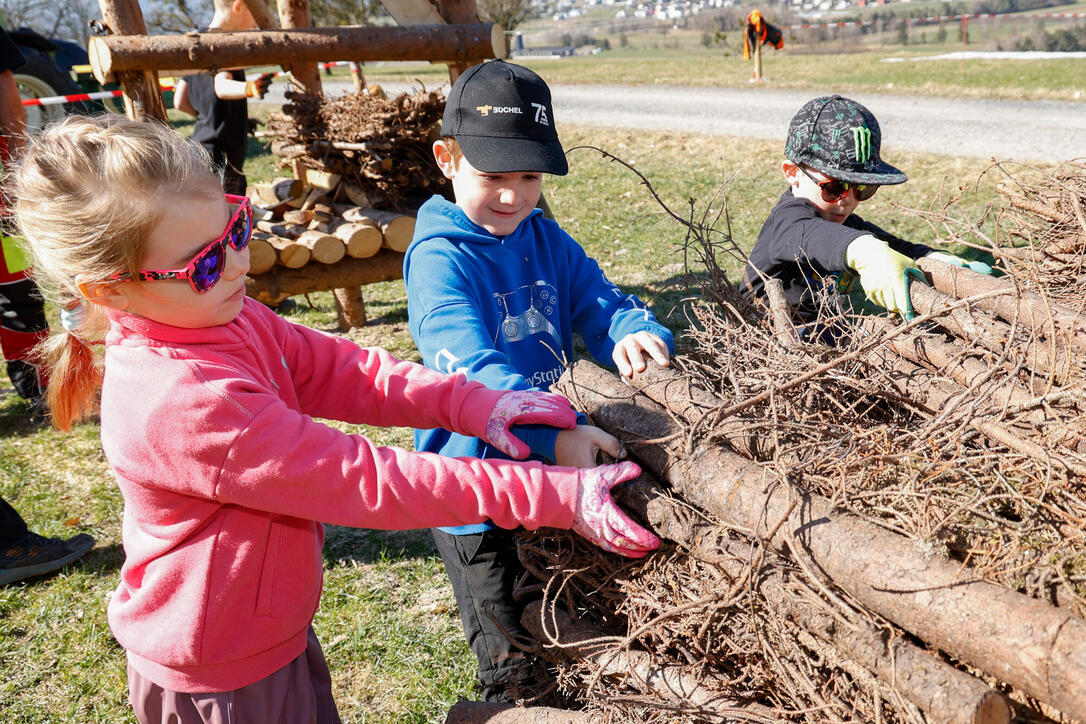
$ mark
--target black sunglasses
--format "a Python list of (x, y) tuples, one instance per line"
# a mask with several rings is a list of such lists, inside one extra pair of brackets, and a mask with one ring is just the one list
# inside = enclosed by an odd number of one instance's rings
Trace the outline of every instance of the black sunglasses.
[(820, 181), (811, 175), (803, 166), (799, 164), (798, 168), (810, 179), (819, 186), (823, 200), (828, 203), (836, 203), (852, 189), (858, 201), (864, 201), (870, 198), (877, 192), (879, 185), (859, 184), (832, 179)]

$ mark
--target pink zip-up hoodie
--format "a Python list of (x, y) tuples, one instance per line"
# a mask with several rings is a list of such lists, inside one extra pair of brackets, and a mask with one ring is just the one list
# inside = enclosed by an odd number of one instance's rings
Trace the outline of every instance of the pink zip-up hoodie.
[(242, 313), (227, 325), (186, 330), (123, 313), (113, 313), (107, 338), (101, 410), (101, 442), (125, 501), (122, 532), (125, 558), (118, 587), (108, 606), (109, 625), (135, 670), (165, 688), (183, 692), (231, 691), (264, 678), (300, 655), (321, 594), (323, 523), (381, 529), (406, 529), (478, 523), (488, 519), (503, 527), (571, 527), (577, 491), (577, 471), (534, 464), (449, 458), (377, 446), (365, 438), (329, 428), (314, 417), (381, 426), (441, 427), (480, 436), (500, 393), (396, 359), (381, 349), (361, 349), (350, 341), (287, 322), (260, 304), (247, 299)]

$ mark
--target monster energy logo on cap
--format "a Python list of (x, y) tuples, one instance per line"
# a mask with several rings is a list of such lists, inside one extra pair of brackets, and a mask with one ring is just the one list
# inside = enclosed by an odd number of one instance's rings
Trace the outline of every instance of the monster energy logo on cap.
[(868, 109), (856, 101), (838, 95), (818, 97), (807, 102), (791, 120), (784, 155), (794, 163), (809, 166), (834, 179), (851, 183), (885, 185), (904, 183), (908, 179), (904, 173), (882, 160), (880, 155), (881, 137), (879, 122)]
[(872, 136), (870, 128), (864, 126), (852, 128), (854, 144), (854, 156), (857, 162), (866, 164), (871, 159), (872, 146), (871, 144)]

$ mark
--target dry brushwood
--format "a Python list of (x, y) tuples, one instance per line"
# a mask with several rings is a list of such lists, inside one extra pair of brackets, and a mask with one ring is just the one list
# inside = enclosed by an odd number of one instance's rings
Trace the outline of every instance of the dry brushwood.
[[(644, 176), (637, 174), (671, 217), (683, 226), (694, 295), (681, 372), (654, 381), (668, 390), (666, 410), (608, 374), (574, 369), (581, 403), (641, 461), (671, 483), (676, 497), (665, 515), (631, 505), (673, 542), (643, 561), (631, 562), (600, 553), (565, 533), (522, 537), (520, 555), (547, 600), (603, 631), (602, 651), (646, 653), (657, 669), (678, 669), (742, 711), (761, 705), (779, 720), (930, 721), (1000, 720), (1007, 712), (991, 686), (1008, 695), (1015, 720), (1041, 720), (1046, 715), (1086, 719), (1086, 513), (1082, 418), (1085, 378), (1082, 353), (1073, 341), (1082, 327), (1086, 165), (1067, 164), (1041, 178), (1009, 185), (1032, 205), (1015, 204), (992, 218), (1027, 246), (1026, 253), (1002, 252), (979, 221), (957, 220), (948, 210), (917, 212), (955, 232), (949, 240), (991, 250), (1008, 272), (1000, 287), (970, 295), (957, 272), (928, 270), (960, 282), (911, 290), (918, 317), (906, 324), (864, 321), (842, 306), (826, 305), (822, 321), (838, 340), (834, 348), (798, 336), (787, 320), (755, 308), (739, 296), (717, 263), (722, 254), (742, 255), (693, 205), (685, 216), (666, 208)], [(543, 639), (543, 652), (554, 659), (562, 692), (600, 710), (608, 721), (689, 722), (739, 720), (645, 688), (643, 681), (605, 671), (596, 663), (559, 656), (561, 649)], [(951, 684), (921, 684), (913, 693), (900, 677), (916, 666), (945, 673), (974, 693), (934, 702)], [(653, 380), (634, 378), (648, 393)], [(682, 508), (693, 521), (676, 524)]]
[[(830, 500), (809, 493), (765, 466), (714, 446), (702, 446), (686, 452), (671, 410), (637, 392), (638, 379), (632, 388), (589, 362), (579, 361), (557, 387), (586, 411), (596, 424), (615, 435), (658, 474), (665, 478), (680, 497), (725, 523), (753, 535), (780, 554), (796, 560), (805, 559), (860, 604), (942, 650), (1078, 718), (1086, 717), (1086, 688), (1077, 685), (1086, 680), (1086, 624), (1067, 612), (985, 581), (970, 568), (917, 548), (911, 541), (837, 510)], [(646, 383), (645, 391), (660, 389)], [(673, 440), (647, 444), (646, 440)]]
[[(448, 192), (447, 182), (433, 161), (431, 148), (444, 108), (444, 97), (440, 92), (421, 90), (391, 98), (366, 90), (331, 98), (317, 97), (293, 91), (287, 91), (288, 103), (281, 113), (271, 115), (261, 136), (272, 139), (273, 150), (285, 164), (299, 164), (305, 167), (338, 175), (351, 186), (353, 194), (361, 194), (358, 198), (340, 200), (359, 205), (377, 206), (408, 213), (430, 194)], [(360, 198), (370, 200), (367, 205)]]
[[(752, 573), (751, 582), (774, 615), (782, 618), (820, 639), (827, 646), (836, 647), (842, 655), (870, 672), (892, 690), (899, 692), (935, 722), (1001, 722), (1009, 720), (1010, 711), (1003, 697), (982, 682), (900, 637), (862, 617), (847, 617), (804, 584), (795, 567), (759, 546), (742, 543), (732, 538), (727, 530), (690, 515), (689, 508), (644, 476), (617, 491), (619, 501), (650, 524), (660, 535), (701, 560), (715, 564), (735, 583)], [(668, 382), (685, 386), (677, 375)], [(682, 400), (688, 395), (680, 394), (668, 398)], [(758, 561), (757, 568), (751, 569), (751, 561)]]

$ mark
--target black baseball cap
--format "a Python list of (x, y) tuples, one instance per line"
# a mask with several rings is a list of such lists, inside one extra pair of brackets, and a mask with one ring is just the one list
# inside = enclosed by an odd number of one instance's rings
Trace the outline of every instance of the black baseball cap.
[(540, 76), (525, 67), (499, 60), (490, 60), (469, 68), (456, 79), (448, 95), (440, 135), (454, 137), (468, 162), (476, 169), (489, 173), (521, 172), (525, 171), (564, 175), (568, 173), (568, 165), (555, 128), (549, 88)]
[(862, 184), (891, 185), (905, 183), (909, 177), (903, 172), (880, 159), (881, 133), (877, 120), (865, 106), (853, 100), (837, 95), (819, 97), (807, 102), (791, 120), (784, 155), (789, 160), (815, 169), (832, 178), (847, 182)]

